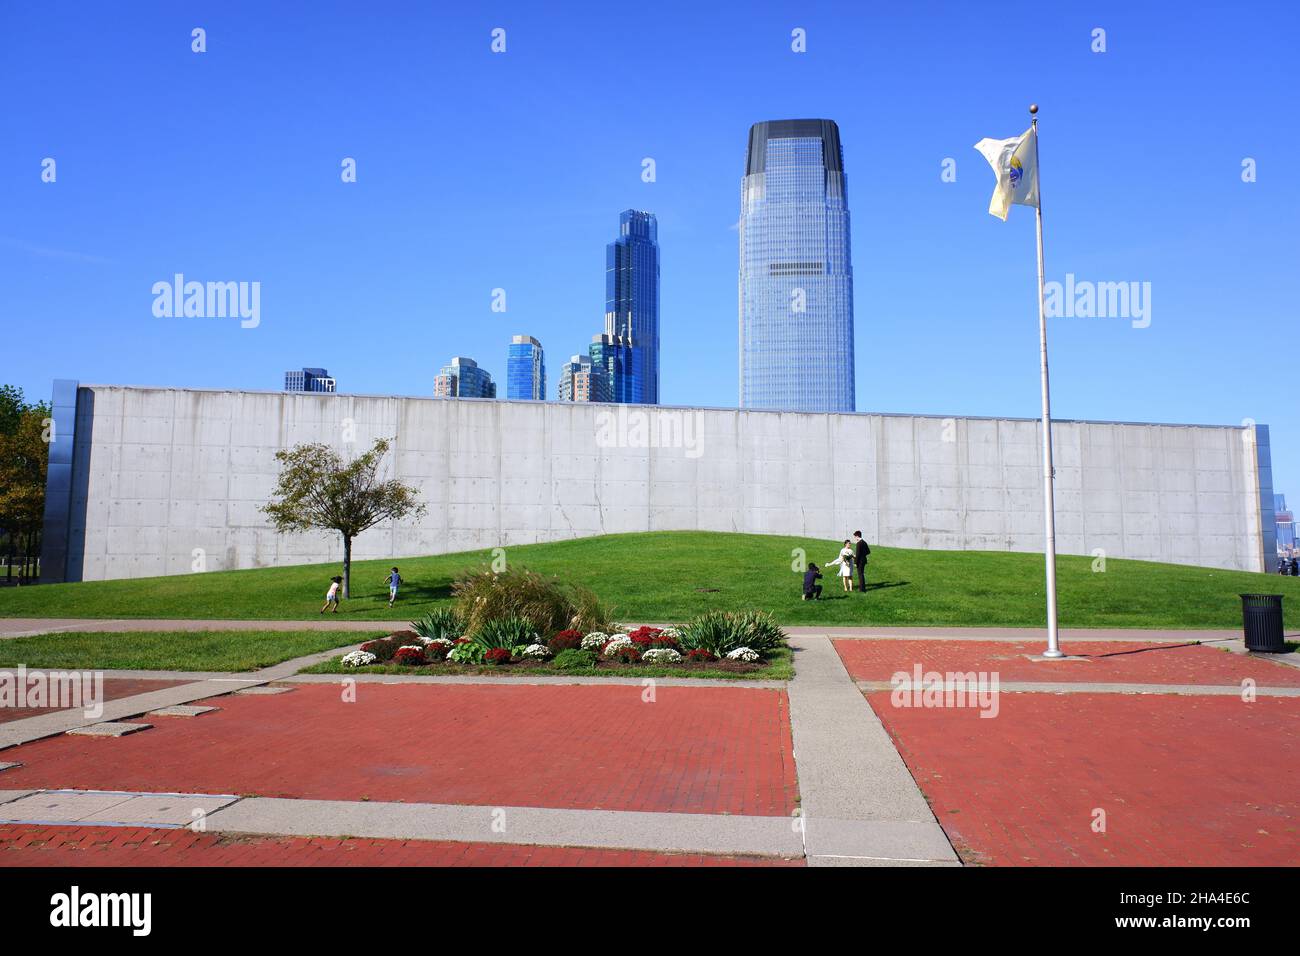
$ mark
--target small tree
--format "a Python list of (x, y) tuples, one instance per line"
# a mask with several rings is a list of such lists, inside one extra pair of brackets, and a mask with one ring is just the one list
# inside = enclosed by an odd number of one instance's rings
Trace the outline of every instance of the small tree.
[(422, 515), (426, 507), (417, 501), (418, 491), (394, 479), (382, 481), (377, 478), (380, 463), (390, 448), (390, 440), (381, 438), (365, 453), (347, 463), (333, 448), (323, 444), (305, 444), (275, 453), (281, 469), (273, 500), (262, 508), (279, 532), (286, 533), (313, 530), (332, 530), (342, 534), (344, 550), (343, 573), (343, 597), (350, 598), (350, 570), (352, 542), (355, 537), (383, 520)]

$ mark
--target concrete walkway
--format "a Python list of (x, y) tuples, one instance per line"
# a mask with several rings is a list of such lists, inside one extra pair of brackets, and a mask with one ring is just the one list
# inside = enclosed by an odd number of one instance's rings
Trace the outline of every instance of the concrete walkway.
[(795, 654), (796, 675), (789, 688), (792, 733), (800, 787), (805, 849), (810, 865), (930, 864), (959, 865), (958, 858), (885, 730), (848, 675), (831, 641), (823, 637), (790, 637)]
[[(61, 710), (0, 724), (0, 753), (8, 748), (94, 724), (136, 717), (154, 710), (230, 693), (235, 690), (265, 685), (294, 675), (299, 669), (330, 658), (348, 648), (338, 648), (293, 659), (254, 672), (210, 676), (177, 686), (104, 702), (100, 716), (88, 717), (82, 708)], [(192, 676), (179, 672), (132, 672), (123, 673), (157, 676), (161, 674)]]

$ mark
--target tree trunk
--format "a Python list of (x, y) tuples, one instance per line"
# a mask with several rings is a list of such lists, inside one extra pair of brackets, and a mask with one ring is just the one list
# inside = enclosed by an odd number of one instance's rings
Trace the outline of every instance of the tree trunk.
[(350, 599), (350, 575), (351, 553), (352, 540), (350, 535), (343, 535), (344, 548), (343, 571), (343, 599)]

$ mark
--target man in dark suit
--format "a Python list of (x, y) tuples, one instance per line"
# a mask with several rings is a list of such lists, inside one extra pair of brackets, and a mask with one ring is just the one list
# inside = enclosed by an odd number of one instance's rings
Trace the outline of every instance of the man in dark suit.
[(855, 551), (855, 564), (858, 575), (859, 590), (865, 593), (865, 570), (870, 552), (869, 546), (862, 536), (862, 531), (854, 531)]

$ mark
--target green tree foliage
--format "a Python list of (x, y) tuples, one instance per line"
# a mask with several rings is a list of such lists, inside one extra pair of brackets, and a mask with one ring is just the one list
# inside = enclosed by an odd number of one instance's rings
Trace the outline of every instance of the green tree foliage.
[(352, 542), (356, 536), (384, 520), (421, 516), (426, 507), (418, 501), (418, 490), (395, 479), (380, 480), (379, 468), (391, 445), (390, 439), (377, 439), (369, 451), (347, 462), (337, 451), (325, 444), (302, 444), (275, 454), (281, 468), (273, 498), (263, 509), (279, 532), (288, 533), (316, 530), (332, 530), (341, 534), (344, 546), (343, 595), (349, 598)]
[(25, 400), (22, 390), (10, 385), (0, 386), (0, 531), (7, 537), (9, 546), (25, 554), (34, 554), (42, 527), (49, 448), (49, 406), (45, 403), (28, 404)]

